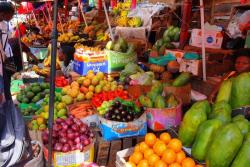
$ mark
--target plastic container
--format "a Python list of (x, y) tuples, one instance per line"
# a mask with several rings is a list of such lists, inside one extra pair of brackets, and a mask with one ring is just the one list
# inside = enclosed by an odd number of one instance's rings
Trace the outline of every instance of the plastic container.
[(100, 125), (101, 132), (104, 139), (108, 141), (114, 140), (127, 137), (136, 136), (142, 136), (146, 135), (147, 131), (146, 113), (145, 113), (141, 115), (141, 117), (136, 120), (129, 122), (121, 122), (108, 120), (99, 115)]
[(158, 131), (165, 130), (171, 127), (176, 127), (179, 125), (180, 125), (182, 117), (182, 103), (180, 102), (178, 106), (171, 108), (157, 109), (159, 108), (148, 108), (146, 109), (147, 117), (147, 124), (149, 128), (155, 131)]

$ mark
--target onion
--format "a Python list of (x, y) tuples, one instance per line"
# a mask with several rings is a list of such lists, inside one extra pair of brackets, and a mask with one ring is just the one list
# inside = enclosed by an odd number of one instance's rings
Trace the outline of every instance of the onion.
[(75, 137), (79, 137), (81, 135), (77, 132), (75, 132), (74, 135)]
[(72, 151), (77, 150), (77, 149), (76, 145), (73, 145), (72, 147), (71, 145), (71, 149)]
[(57, 122), (58, 124), (62, 122), (63, 122), (65, 121), (61, 118), (57, 118), (56, 120), (56, 124)]
[(74, 133), (67, 133), (67, 138), (70, 139), (74, 139), (75, 137)]
[(68, 118), (67, 118), (65, 122), (66, 124), (70, 126), (70, 125), (74, 124), (73, 123), (72, 119)]
[(67, 137), (66, 131), (61, 132), (59, 133), (59, 137)]
[(67, 143), (67, 139), (65, 137), (61, 137), (60, 139), (59, 137), (59, 142), (63, 144)]
[(76, 146), (77, 149), (81, 150), (85, 147), (80, 143), (78, 143)]
[(85, 139), (83, 142), (84, 145), (86, 146), (90, 144), (90, 140), (89, 139)]
[(67, 134), (72, 133), (74, 133), (72, 129), (68, 129), (67, 132)]
[(69, 115), (69, 118), (73, 120), (74, 118), (74, 116), (73, 115)]
[(80, 136), (81, 141), (85, 141), (83, 140), (87, 139), (87, 136), (83, 134), (83, 135)]
[(58, 136), (57, 132), (55, 131), (52, 132), (52, 137), (55, 138), (59, 137)]
[(80, 127), (80, 132), (83, 133), (87, 130), (85, 126), (81, 126), (83, 127)]
[(54, 146), (54, 150), (57, 151), (59, 151), (59, 153), (62, 149), (63, 145), (60, 143), (56, 143)]
[(79, 132), (79, 127), (75, 124), (74, 123), (71, 127), (73, 130), (77, 132), (78, 130)]
[(62, 147), (62, 152), (69, 152), (70, 151), (70, 147), (69, 144), (64, 144), (63, 149)]
[(81, 142), (80, 137), (76, 137), (74, 140), (74, 142), (78, 144), (79, 143)]
[(60, 131), (62, 128), (63, 127), (59, 124), (55, 124), (53, 127), (53, 130), (56, 131)]
[(68, 140), (67, 142), (71, 147), (74, 146), (74, 142), (72, 140)]
[(68, 129), (68, 125), (65, 123), (61, 123), (62, 127), (62, 129), (67, 130)]
[(42, 133), (42, 139), (44, 144), (48, 144), (48, 135), (44, 133), (43, 135)]

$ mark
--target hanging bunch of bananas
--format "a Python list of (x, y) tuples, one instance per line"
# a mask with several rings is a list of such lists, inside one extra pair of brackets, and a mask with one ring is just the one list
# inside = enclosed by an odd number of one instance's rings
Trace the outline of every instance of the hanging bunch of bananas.
[(96, 40), (99, 41), (107, 41), (109, 38), (108, 34), (104, 32), (105, 31), (101, 29), (97, 31), (96, 34)]
[[(45, 59), (43, 63), (45, 67), (50, 67), (51, 65), (51, 45), (49, 45), (48, 48), (48, 57), (46, 58)], [(56, 64), (56, 68), (57, 70), (61, 69), (59, 57), (58, 53), (57, 51)]]
[(127, 16), (121, 16), (117, 18), (116, 23), (118, 26), (123, 27), (127, 27), (129, 19)]
[(130, 19), (129, 19), (128, 23), (129, 27), (141, 27), (143, 22), (142, 21), (140, 17), (134, 17)]

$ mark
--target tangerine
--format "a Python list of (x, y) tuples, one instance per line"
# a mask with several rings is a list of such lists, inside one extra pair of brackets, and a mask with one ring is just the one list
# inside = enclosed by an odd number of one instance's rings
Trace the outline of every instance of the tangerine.
[(165, 143), (161, 141), (157, 141), (155, 145), (153, 147), (154, 152), (159, 156), (162, 156), (163, 152), (167, 149), (167, 147)]
[(157, 137), (152, 133), (147, 133), (145, 137), (145, 143), (150, 147), (152, 147), (155, 143), (157, 139)]
[(145, 142), (141, 142), (139, 146), (140, 148), (140, 152), (143, 152), (143, 154), (145, 150), (149, 148), (147, 144)]
[(163, 154), (162, 159), (165, 163), (170, 164), (174, 163), (176, 160), (176, 152), (175, 154), (174, 150), (168, 149), (164, 151)]
[[(134, 152), (129, 159), (129, 161), (134, 162), (136, 164), (138, 164), (140, 160), (141, 161), (143, 158), (143, 154), (140, 152)], [(130, 160), (130, 158), (131, 158), (131, 159)]]
[(169, 133), (165, 132), (160, 135), (160, 140), (164, 142), (165, 144), (169, 144), (168, 143), (171, 139), (171, 135), (170, 137)]
[(195, 163), (193, 159), (186, 157), (188, 158), (185, 158), (182, 162), (182, 167), (195, 167)]
[(176, 153), (182, 150), (182, 143), (179, 139), (173, 138), (175, 139), (171, 139), (168, 144), (168, 148), (169, 148), (175, 151)]
[(154, 167), (167, 167), (167, 164), (162, 160), (157, 161), (154, 165)]
[(171, 164), (170, 163), (169, 167), (183, 167), (178, 163), (176, 162)]
[(137, 166), (138, 167), (149, 167), (148, 161), (144, 159), (142, 160), (141, 160)]
[(205, 167), (202, 165), (197, 165), (194, 167)]
[(155, 163), (160, 160), (159, 156), (155, 154), (151, 154), (148, 158), (148, 162), (150, 166), (154, 166)]
[(147, 149), (144, 153), (144, 158), (147, 159), (148, 159), (151, 154), (154, 154), (154, 151), (151, 149)]
[(186, 153), (185, 155), (184, 151), (181, 151), (177, 153), (176, 156), (176, 162), (181, 163), (186, 157)]
[(137, 144), (134, 149), (134, 152), (140, 152), (140, 148), (139, 144)]
[(130, 161), (126, 163), (126, 167), (136, 167), (136, 164)]

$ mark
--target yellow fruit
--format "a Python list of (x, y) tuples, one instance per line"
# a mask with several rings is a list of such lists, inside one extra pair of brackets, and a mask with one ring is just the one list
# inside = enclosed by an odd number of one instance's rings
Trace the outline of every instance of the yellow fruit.
[(93, 85), (90, 85), (88, 89), (90, 92), (94, 92), (95, 88)]
[(43, 108), (44, 112), (49, 112), (49, 105), (45, 105)]
[(77, 89), (71, 89), (70, 95), (72, 98), (76, 98), (79, 92)]
[(89, 87), (90, 83), (91, 85), (91, 80), (88, 78), (87, 78), (83, 81), (83, 85), (86, 87)]
[(86, 77), (86, 78), (91, 79), (96, 75), (93, 73), (88, 73)]
[(93, 92), (88, 92), (85, 96), (87, 100), (88, 100), (92, 99), (93, 95)]
[(145, 143), (150, 147), (152, 147), (155, 143), (157, 138), (156, 137), (153, 133), (147, 133), (145, 137)]
[(75, 87), (73, 86), (79, 87), (80, 86), (78, 82), (74, 81), (71, 83), (71, 87)]
[(44, 124), (45, 121), (43, 117), (38, 117), (37, 120), (38, 125)]

